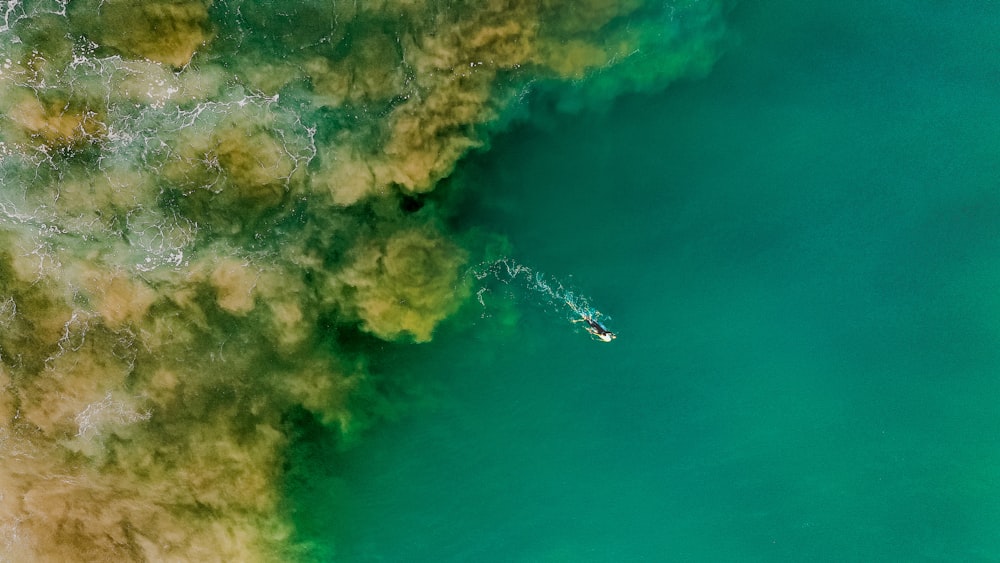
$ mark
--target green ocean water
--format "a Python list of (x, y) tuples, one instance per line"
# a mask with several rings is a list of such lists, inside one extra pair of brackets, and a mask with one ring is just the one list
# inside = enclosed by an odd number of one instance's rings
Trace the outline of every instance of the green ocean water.
[(988, 561), (1000, 559), (1000, 132), (1000, 4), (983, 1), (961, 3), (876, 1), (844, 4), (745, 0), (727, 15), (729, 50), (706, 77), (675, 84), (661, 94), (623, 97), (610, 107), (568, 115), (546, 111), (545, 97), (535, 99), (534, 119), (495, 137), (489, 150), (467, 157), (449, 181), (454, 228), (482, 227), (508, 236), (515, 260), (574, 285), (607, 315), (618, 340), (600, 344), (526, 295), (489, 294), (485, 311), (473, 301), (424, 345), (389, 349), (373, 361), (373, 371), (394, 375), (413, 405), (348, 449), (331, 448), (315, 427), (296, 444), (291, 458), (303, 477), (292, 489), (299, 532), (330, 558), (347, 561)]
[[(994, 561), (1000, 559), (996, 397), (1000, 308), (999, 4), (874, 0), (858, 6), (775, 0), (560, 0), (327, 2), (323, 0), (29, 0), (0, 2), (0, 561)], [(589, 307), (619, 338), (598, 343), (571, 320)]]

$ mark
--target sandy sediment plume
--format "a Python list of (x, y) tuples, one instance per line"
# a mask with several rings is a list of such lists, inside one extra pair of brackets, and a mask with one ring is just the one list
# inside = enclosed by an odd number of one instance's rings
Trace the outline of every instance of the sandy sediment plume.
[(515, 111), (521, 97), (533, 89), (568, 83), (581, 95), (611, 96), (620, 91), (657, 86), (682, 73), (703, 68), (715, 49), (718, 7), (704, 0), (652, 6), (634, 0), (443, 2), (427, 0), (368, 2), (166, 1), (82, 0), (11, 5), (0, 25), (0, 517), (0, 559), (51, 561), (263, 561), (309, 559), (309, 550), (297, 541), (281, 490), (291, 413), (306, 413), (346, 440), (377, 418), (370, 406), (381, 374), (368, 372), (362, 350), (349, 347), (362, 334), (387, 341), (425, 342), (469, 294), (464, 272), (470, 252), (452, 241), (434, 205), (413, 205)]
[(80, 30), (100, 47), (114, 50), (129, 58), (143, 58), (177, 68), (183, 67), (189, 63), (197, 50), (201, 48), (210, 40), (212, 33), (208, 10), (212, 0), (148, 0), (141, 2), (126, 0), (83, 0), (72, 4), (71, 15), (74, 27)]
[(430, 340), (434, 327), (454, 309), (467, 292), (460, 268), (465, 264), (465, 254), (434, 231), (408, 230), (395, 233), (387, 239), (359, 245), (352, 249), (347, 265), (331, 281), (329, 291), (343, 307), (345, 318), (359, 318), (363, 328), (384, 339), (394, 339), (406, 333), (419, 342)]
[[(350, 433), (364, 414), (350, 408), (350, 393), (366, 383), (366, 376), (343, 358), (314, 351), (316, 330), (295, 291), (308, 292), (304, 285), (288, 279), (291, 268), (280, 272), (207, 252), (203, 260), (154, 280), (64, 259), (55, 273), (38, 277), (30, 267), (20, 278), (9, 255), (3, 261), (8, 302), (2, 343), (4, 396), (0, 442), (5, 451), (0, 508), (5, 555), (32, 554), (31, 559), (68, 560), (263, 560), (294, 555), (286, 542), (290, 530), (281, 515), (278, 487), (286, 430), (282, 416), (291, 407), (306, 408), (331, 427)], [(69, 294), (56, 276), (66, 271), (82, 284)]]

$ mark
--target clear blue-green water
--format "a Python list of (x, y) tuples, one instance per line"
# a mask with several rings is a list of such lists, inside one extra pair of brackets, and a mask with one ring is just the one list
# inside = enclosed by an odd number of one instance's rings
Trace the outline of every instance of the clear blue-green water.
[[(241, 562), (1000, 561), (1000, 41), (1000, 3), (992, 1), (823, 3), (786, 0), (389, 0), (374, 2), (247, 0), (28, 0), (0, 3), (0, 561), (237, 561)], [(574, 322), (585, 311), (604, 322), (618, 339), (599, 343)]]
[[(315, 460), (328, 466), (298, 510), (303, 527), (347, 561), (992, 561), (1000, 558), (1000, 132), (1000, 4), (874, 1), (848, 4), (745, 1), (726, 16), (730, 46), (708, 76), (673, 85), (660, 94), (626, 96), (605, 109), (568, 115), (543, 112), (493, 139), (491, 148), (462, 161), (451, 181), (462, 190), (454, 225), (484, 227), (508, 236), (516, 260), (573, 284), (607, 315), (618, 340), (600, 344), (530, 299), (493, 295), (485, 312), (473, 301), (428, 344), (383, 356), (379, 368), (420, 380), (434, 400), (404, 413), (350, 448)], [(508, 299), (518, 311), (516, 330), (504, 324)]]

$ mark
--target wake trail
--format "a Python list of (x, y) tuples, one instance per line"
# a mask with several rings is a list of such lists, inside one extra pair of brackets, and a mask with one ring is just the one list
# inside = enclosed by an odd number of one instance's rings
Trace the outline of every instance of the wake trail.
[(587, 297), (569, 288), (559, 280), (517, 262), (510, 258), (502, 258), (494, 261), (481, 263), (469, 271), (481, 283), (476, 292), (477, 299), (484, 310), (483, 317), (488, 316), (487, 294), (492, 293), (497, 282), (508, 288), (519, 288), (525, 291), (527, 295), (551, 311), (564, 316), (569, 321), (575, 323), (584, 323), (583, 328), (592, 335), (605, 342), (609, 342), (617, 336), (605, 327), (604, 321), (610, 318), (592, 306)]

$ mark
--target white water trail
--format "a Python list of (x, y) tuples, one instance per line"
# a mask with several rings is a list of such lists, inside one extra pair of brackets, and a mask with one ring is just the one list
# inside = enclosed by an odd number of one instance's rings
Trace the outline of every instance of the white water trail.
[(588, 319), (604, 325), (604, 320), (611, 319), (592, 306), (587, 297), (569, 288), (559, 280), (517, 262), (510, 258), (505, 257), (494, 261), (481, 263), (471, 269), (471, 273), (481, 283), (476, 293), (477, 299), (484, 309), (483, 318), (488, 316), (487, 295), (493, 292), (498, 283), (510, 291), (513, 287), (523, 289), (528, 297), (532, 298), (551, 311), (561, 315), (572, 322)]

